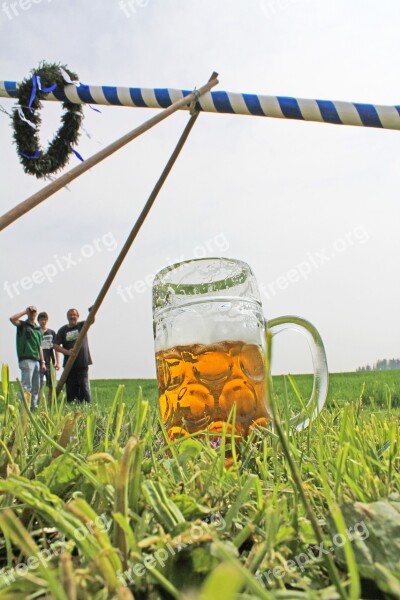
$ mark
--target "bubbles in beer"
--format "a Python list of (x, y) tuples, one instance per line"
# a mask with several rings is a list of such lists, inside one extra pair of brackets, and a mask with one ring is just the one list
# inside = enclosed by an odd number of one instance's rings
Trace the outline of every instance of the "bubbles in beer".
[(174, 350), (167, 353), (164, 357), (164, 369), (166, 376), (166, 389), (170, 391), (179, 388), (183, 384), (185, 377), (185, 369), (181, 354), (178, 351)]
[(187, 387), (181, 389), (180, 393), (177, 396), (176, 405), (176, 409), (182, 412), (183, 415), (187, 409), (187, 415), (186, 419), (195, 422), (203, 417), (212, 413), (214, 406), (214, 399), (207, 388), (208, 387), (195, 383), (187, 384)]
[(193, 371), (196, 378), (206, 383), (204, 384), (226, 380), (229, 376), (232, 369), (232, 361), (229, 355), (223, 352), (217, 344), (214, 346), (209, 347), (205, 346), (200, 346), (200, 349), (195, 353), (196, 361), (193, 367)]
[(157, 378), (158, 386), (160, 397), (160, 403), (161, 401), (161, 396), (164, 392), (167, 386), (167, 378), (166, 363), (164, 359), (156, 355), (156, 362)]
[(265, 371), (263, 358), (258, 347), (253, 344), (246, 344), (242, 346), (240, 356), (240, 365), (244, 374), (250, 379), (256, 381), (265, 381)]
[(161, 417), (164, 423), (167, 423), (169, 419), (170, 414), (172, 410), (172, 405), (167, 394), (164, 393), (159, 396), (159, 405)]
[(253, 422), (266, 424), (267, 416), (265, 401), (264, 362), (261, 348), (256, 344), (252, 344), (241, 341), (225, 341), (212, 344), (195, 344), (180, 346), (157, 352), (156, 356), (158, 377), (160, 410), (163, 421), (169, 431), (179, 428), (190, 433), (208, 428), (211, 432), (222, 431), (223, 426), (228, 420), (232, 407), (236, 405), (236, 423), (235, 430), (245, 435)]
[(235, 403), (236, 405), (236, 419), (239, 424), (248, 421), (252, 421), (256, 412), (257, 398), (254, 389), (246, 380), (240, 379), (233, 379), (226, 384), (223, 389), (219, 401), (219, 405), (228, 416)]

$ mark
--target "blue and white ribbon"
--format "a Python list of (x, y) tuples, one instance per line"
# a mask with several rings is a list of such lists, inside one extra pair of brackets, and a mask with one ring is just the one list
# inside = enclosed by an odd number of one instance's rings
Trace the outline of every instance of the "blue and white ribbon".
[(46, 88), (42, 88), (40, 75), (39, 77), (36, 74), (36, 79), (39, 90), (40, 90), (44, 93), (48, 93), (56, 89), (57, 85), (56, 83), (53, 84)]
[[(205, 112), (250, 115), (337, 124), (400, 130), (400, 105), (393, 106), (325, 100), (306, 99), (281, 96), (271, 96), (220, 91), (211, 91), (199, 98), (197, 104), (199, 109)], [(182, 90), (162, 88), (133, 88), (110, 86), (96, 86), (80, 84), (79, 88), (74, 81), (62, 89), (58, 88), (48, 95), (46, 99), (78, 103), (156, 108), (166, 108), (175, 101), (191, 93), (191, 90)], [(16, 98), (17, 82), (3, 80), (0, 84), (0, 97)]]
[[(71, 84), (75, 86), (76, 87), (80, 87), (82, 84), (77, 80), (72, 80), (66, 71), (61, 67), (59, 69), (62, 75), (64, 80), (67, 84)], [(100, 110), (93, 107), (89, 104), (89, 107), (94, 111), (101, 113), (101, 111)]]
[(32, 87), (31, 94), (29, 102), (28, 107), (31, 112), (33, 112), (33, 109), (31, 107), (34, 100), (36, 96), (37, 90), (38, 89), (44, 93), (48, 93), (55, 90), (57, 86), (56, 84), (52, 84), (52, 85), (46, 88), (42, 88), (40, 76), (36, 75), (32, 75)]
[(26, 118), (25, 113), (24, 115), (23, 108), (19, 105), (15, 105), (15, 107), (14, 107), (17, 111), (20, 118), (22, 120), (28, 124), (31, 127), (36, 130), (37, 129), (37, 125)]

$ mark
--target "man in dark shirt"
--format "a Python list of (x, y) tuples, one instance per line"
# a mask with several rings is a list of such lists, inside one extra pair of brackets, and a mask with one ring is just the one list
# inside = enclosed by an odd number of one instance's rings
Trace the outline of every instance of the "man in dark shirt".
[[(83, 402), (90, 402), (91, 398), (90, 391), (88, 368), (92, 363), (88, 343), (87, 336), (85, 336), (81, 349), (79, 351), (75, 361), (66, 381), (66, 387), (67, 401), (70, 402), (76, 400)], [(53, 347), (56, 352), (60, 352), (64, 355), (63, 366), (65, 367), (69, 356), (75, 356), (74, 346), (85, 321), (78, 321), (79, 317), (79, 311), (75, 308), (70, 308), (67, 313), (68, 324), (60, 328), (53, 343)]]

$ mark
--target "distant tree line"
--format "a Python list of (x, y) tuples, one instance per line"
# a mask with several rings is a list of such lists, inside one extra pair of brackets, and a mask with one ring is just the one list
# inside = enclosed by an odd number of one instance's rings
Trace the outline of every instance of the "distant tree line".
[(356, 370), (357, 372), (374, 371), (384, 371), (389, 370), (400, 369), (400, 359), (396, 359), (392, 358), (393, 359), (387, 359), (377, 360), (377, 362), (371, 366), (368, 364), (362, 367), (358, 367)]

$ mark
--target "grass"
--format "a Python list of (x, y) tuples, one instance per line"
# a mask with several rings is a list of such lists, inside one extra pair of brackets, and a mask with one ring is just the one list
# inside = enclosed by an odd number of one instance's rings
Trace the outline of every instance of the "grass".
[[(317, 599), (400, 598), (400, 509), (400, 454), (398, 418), (399, 372), (339, 374), (331, 376), (330, 396), (325, 410), (306, 432), (293, 435), (282, 426), (272, 430), (254, 431), (247, 440), (235, 440), (223, 434), (219, 447), (213, 440), (193, 436), (173, 442), (167, 441), (157, 417), (155, 384), (152, 380), (118, 382), (103, 380), (92, 381), (93, 405), (75, 409), (60, 402), (48, 407), (43, 397), (39, 412), (34, 415), (17, 399), (17, 389), (3, 369), (0, 423), (0, 530), (0, 600), (40, 598), (71, 599), (176, 599), (183, 600)], [(277, 406), (291, 391), (282, 379), (273, 379)], [(308, 395), (309, 376), (298, 376), (295, 381), (304, 395)]]
[[(400, 407), (400, 369), (391, 371), (382, 371), (339, 373), (330, 374), (329, 388), (327, 405), (351, 403), (361, 398), (364, 407), (381, 409), (385, 407)], [(111, 403), (118, 385), (124, 385), (124, 400), (128, 403), (136, 401), (139, 387), (142, 388), (144, 398), (148, 400), (152, 406), (157, 406), (157, 387), (156, 380), (150, 379), (137, 379), (115, 380), (109, 379), (107, 380), (93, 380), (91, 384), (93, 399), (101, 409), (108, 407)], [(286, 376), (273, 376), (273, 385), (278, 398), (284, 398), (286, 394), (290, 402), (296, 404), (296, 397), (287, 380)], [(296, 375), (295, 380), (303, 397), (309, 397), (312, 387), (312, 375)]]

